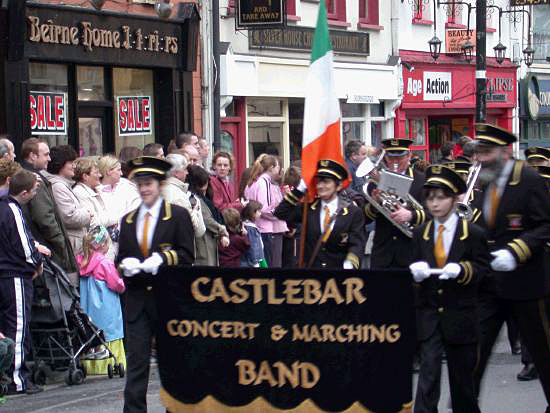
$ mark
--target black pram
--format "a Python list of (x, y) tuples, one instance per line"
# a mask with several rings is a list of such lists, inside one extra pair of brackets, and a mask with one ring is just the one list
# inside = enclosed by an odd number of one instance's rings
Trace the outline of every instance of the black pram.
[(115, 374), (124, 377), (124, 365), (118, 363), (116, 358), (106, 344), (102, 330), (98, 329), (80, 307), (78, 290), (71, 283), (63, 269), (51, 260), (45, 259), (43, 274), (35, 279), (30, 330), (32, 339), (32, 349), (35, 366), (33, 376), (35, 383), (44, 385), (46, 378), (46, 366), (52, 370), (67, 370), (66, 379), (67, 384), (81, 384), (86, 376), (86, 371), (81, 362), (85, 353), (93, 347), (102, 345), (108, 350), (108, 358), (113, 358), (114, 364), (108, 364), (108, 375), (111, 379)]

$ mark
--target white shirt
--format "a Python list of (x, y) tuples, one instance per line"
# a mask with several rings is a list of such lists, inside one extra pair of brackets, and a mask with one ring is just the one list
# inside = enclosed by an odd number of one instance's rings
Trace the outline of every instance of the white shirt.
[(141, 242), (143, 234), (144, 225), (145, 219), (145, 214), (148, 212), (150, 215), (148, 224), (147, 239), (148, 251), (151, 247), (153, 237), (159, 216), (163, 200), (163, 198), (159, 196), (156, 202), (149, 208), (144, 204), (142, 203), (139, 209), (136, 224), (136, 235), (138, 243), (141, 247)]
[(458, 222), (458, 216), (456, 213), (452, 213), (444, 223), (440, 223), (435, 217), (434, 222), (434, 245), (437, 240), (439, 227), (440, 225), (444, 225), (443, 238), (443, 243), (445, 254), (448, 258), (449, 253), (454, 237)]
[[(513, 168), (514, 162), (513, 160), (508, 160), (502, 169), (500, 174), (496, 181), (497, 189), (497, 193), (500, 199), (504, 191), (510, 174)], [(491, 207), (491, 190), (490, 192), (491, 184), (486, 189), (484, 198), (483, 211), (485, 219), (489, 218)]]
[[(337, 196), (332, 200), (328, 202), (322, 201), (321, 202), (320, 224), (321, 231), (323, 234), (324, 230), (325, 210), (325, 206), (328, 206), (331, 218), (337, 211), (338, 207), (338, 198)], [(332, 230), (335, 222), (334, 218), (331, 223), (330, 228)]]

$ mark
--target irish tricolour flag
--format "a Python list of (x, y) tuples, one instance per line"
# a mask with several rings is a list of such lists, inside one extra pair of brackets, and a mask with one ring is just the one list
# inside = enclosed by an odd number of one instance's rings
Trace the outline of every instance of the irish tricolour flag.
[[(335, 89), (333, 63), (333, 53), (329, 34), (326, 11), (324, 1), (321, 0), (316, 29), (314, 35), (310, 66), (306, 82), (306, 93), (304, 115), (302, 149), (302, 176), (308, 187), (309, 200), (313, 198), (316, 192), (313, 180), (318, 160), (323, 159), (331, 159), (340, 163), (345, 166), (341, 143), (340, 126), (341, 117), (339, 104)], [(350, 183), (346, 181), (344, 187)]]

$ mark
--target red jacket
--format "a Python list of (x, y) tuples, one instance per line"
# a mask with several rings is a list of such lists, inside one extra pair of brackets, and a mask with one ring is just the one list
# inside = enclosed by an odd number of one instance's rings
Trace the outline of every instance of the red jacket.
[(229, 268), (240, 267), (240, 261), (241, 255), (249, 249), (250, 245), (249, 241), (248, 236), (244, 236), (240, 234), (236, 234), (232, 232), (229, 232), (230, 246), (223, 248), (225, 247), (218, 246), (219, 254), (219, 266), (223, 268)]
[(243, 208), (238, 198), (233, 185), (229, 180), (223, 180), (217, 176), (210, 176), (210, 185), (212, 189), (213, 195), (213, 202), (216, 207), (221, 211), (226, 208), (235, 208), (240, 211)]

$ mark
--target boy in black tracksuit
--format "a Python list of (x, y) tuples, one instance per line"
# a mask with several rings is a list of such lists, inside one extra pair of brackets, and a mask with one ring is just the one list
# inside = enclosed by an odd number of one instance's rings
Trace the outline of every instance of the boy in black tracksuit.
[(31, 200), (36, 193), (38, 184), (36, 176), (31, 172), (21, 169), (13, 175), (10, 181), (9, 195), (0, 199), (0, 257), (0, 331), (15, 342), (15, 358), (7, 373), (12, 381), (8, 393), (34, 393), (43, 390), (29, 381), (29, 372), (25, 365), (26, 355), (30, 349), (30, 333), (29, 328), (33, 290), (32, 281), (34, 277), (42, 272), (42, 256), (38, 250), (23, 216), (21, 206)]
[[(479, 413), (474, 384), (474, 372), (478, 357), (479, 325), (477, 310), (478, 281), (488, 267), (489, 258), (484, 233), (480, 228), (456, 216), (455, 207), (459, 195), (466, 191), (466, 183), (456, 172), (446, 166), (434, 165), (426, 170), (425, 197), (428, 210), (434, 218), (415, 230), (413, 237), (413, 263), (410, 268), (414, 278), (417, 297), (416, 307), (417, 333), (420, 346), (420, 370), (414, 409), (414, 413), (430, 413), (436, 411), (440, 394), (441, 361), (443, 350), (447, 356), (453, 413)], [(441, 269), (437, 275), (429, 272), (436, 268)]]

